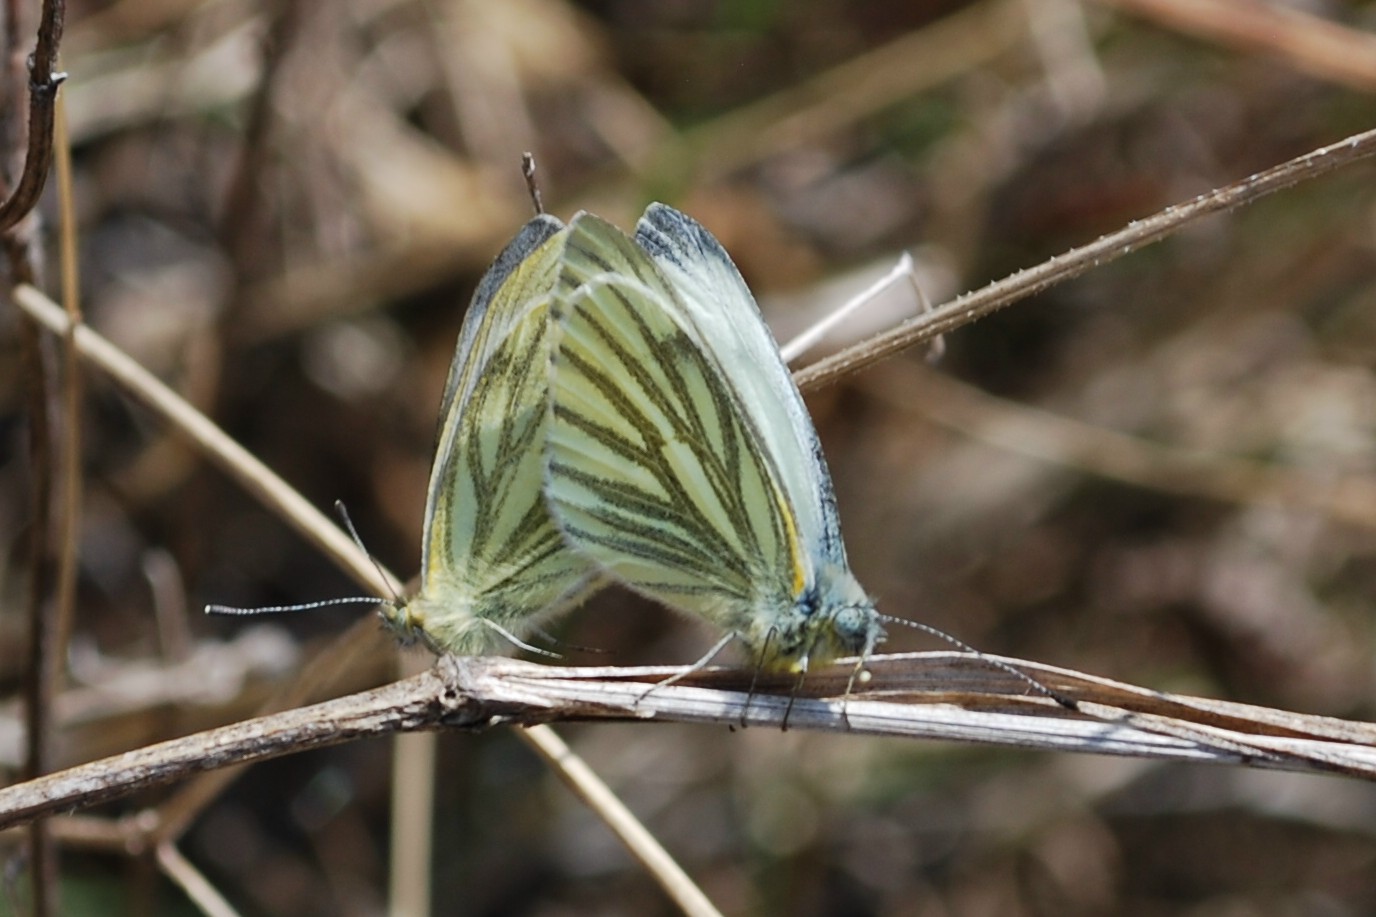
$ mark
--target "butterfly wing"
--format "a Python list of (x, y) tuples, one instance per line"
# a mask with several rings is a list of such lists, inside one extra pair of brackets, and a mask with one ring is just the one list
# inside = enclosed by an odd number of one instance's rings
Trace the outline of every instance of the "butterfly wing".
[(596, 586), (592, 565), (566, 549), (541, 496), (544, 438), (547, 421), (548, 308), (567, 234), (560, 221), (543, 215), (529, 222), (496, 260), (480, 284), (461, 331), (446, 387), (426, 509), (420, 592), (401, 613), (400, 629), (423, 637), (434, 649), (462, 654), (481, 651), (503, 633), (514, 635), (530, 629), (541, 617), (574, 605)]
[(873, 603), (852, 573), (845, 554), (833, 488), (818, 437), (799, 392), (744, 280), (719, 241), (698, 222), (669, 206), (657, 203), (648, 207), (638, 225), (634, 239), (668, 281), (682, 310), (678, 321), (695, 329), (694, 338), (738, 391), (747, 427), (758, 432), (760, 449), (771, 458), (782, 503), (790, 507), (797, 534), (800, 576), (791, 608), (772, 611), (767, 617), (769, 644), (747, 634), (746, 642), (759, 651), (762, 663), (804, 671), (810, 659), (821, 663), (841, 655), (868, 655), (884, 635)]
[(771, 610), (791, 608), (812, 574), (799, 542), (798, 522), (777, 463), (733, 373), (728, 373), (667, 278), (643, 250), (612, 225), (584, 213), (572, 222), (554, 308), (557, 336), (551, 363), (552, 421), (547, 439), (550, 456), (546, 492), (561, 530), (573, 545), (633, 587), (672, 606), (698, 612), (726, 628), (745, 634), (755, 632)]
[(741, 392), (742, 407), (761, 436), (763, 450), (776, 457), (780, 483), (798, 517), (798, 526), (811, 553), (843, 567), (846, 563), (834, 493), (820, 443), (801, 396), (756, 303), (733, 261), (715, 237), (697, 221), (666, 204), (651, 204), (637, 225), (635, 240), (670, 282), (684, 311), (681, 321), (694, 327), (699, 344), (710, 351), (718, 367), (740, 367), (731, 376)]
[(428, 528), (439, 489), (444, 482), (439, 472), (442, 464), (452, 457), (452, 443), (460, 425), (459, 415), (452, 410), (456, 400), (462, 401), (485, 370), (492, 354), (513, 327), (547, 294), (557, 276), (565, 224), (552, 216), (541, 214), (528, 222), (498, 255), (480, 281), (465, 316), (448, 373), (440, 408), (434, 463), (427, 499), (425, 551), (429, 546)]

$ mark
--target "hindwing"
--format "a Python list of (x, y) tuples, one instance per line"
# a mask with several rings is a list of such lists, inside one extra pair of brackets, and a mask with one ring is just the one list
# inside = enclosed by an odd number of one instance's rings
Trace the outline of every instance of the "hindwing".
[(809, 576), (793, 506), (782, 485), (777, 456), (771, 453), (734, 377), (749, 368), (728, 371), (704, 342), (665, 277), (645, 252), (616, 228), (592, 216), (581, 215), (572, 223), (554, 307), (557, 332), (551, 367), (552, 422), (547, 436), (550, 459), (546, 489), (555, 517), (569, 541), (633, 587), (672, 605), (698, 611), (728, 628), (741, 629), (741, 618), (760, 605), (790, 605)]

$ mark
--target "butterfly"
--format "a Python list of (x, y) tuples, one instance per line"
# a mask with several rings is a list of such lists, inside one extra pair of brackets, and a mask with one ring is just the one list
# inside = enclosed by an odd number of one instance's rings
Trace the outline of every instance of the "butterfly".
[(570, 547), (633, 589), (674, 608), (700, 615), (739, 639), (764, 669), (799, 673), (840, 656), (867, 656), (883, 638), (879, 614), (848, 566), (830, 479), (814, 427), (748, 288), (721, 244), (698, 222), (669, 206), (653, 203), (640, 220), (633, 239), (599, 217), (581, 212), (569, 224), (550, 308), (551, 345), (545, 491), (551, 514)]
[(442, 399), (441, 418), (425, 509), (420, 589), (411, 599), (383, 607), (382, 617), (404, 643), (420, 640), (435, 652), (475, 656), (503, 640), (530, 650), (521, 639), (543, 620), (577, 605), (599, 585), (594, 564), (569, 550), (552, 521), (541, 493), (548, 412), (547, 384), (550, 338), (549, 310), (569, 232), (559, 220), (543, 214), (529, 221), (499, 254), (479, 284), (463, 323)]

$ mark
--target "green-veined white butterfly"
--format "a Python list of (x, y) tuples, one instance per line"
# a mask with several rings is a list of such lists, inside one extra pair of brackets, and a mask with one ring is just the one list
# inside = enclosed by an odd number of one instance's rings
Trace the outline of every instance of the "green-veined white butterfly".
[[(479, 654), (504, 641), (525, 647), (520, 638), (543, 619), (577, 604), (598, 585), (594, 565), (568, 550), (550, 518), (542, 495), (543, 443), (548, 422), (547, 381), (550, 330), (548, 312), (568, 231), (558, 219), (542, 214), (528, 222), (497, 257), (479, 284), (464, 320), (445, 387), (425, 513), (420, 591), (406, 602), (385, 603), (381, 616), (404, 643), (420, 640), (437, 653)], [(249, 613), (289, 609), (236, 609), (210, 605), (209, 611)], [(336, 599), (301, 607), (368, 600)]]
[(632, 588), (674, 607), (700, 614), (740, 638), (764, 667), (799, 672), (842, 655), (867, 655), (883, 637), (878, 612), (848, 567), (828, 471), (810, 417), (749, 291), (726, 251), (702, 225), (671, 207), (655, 203), (643, 214), (633, 239), (594, 215), (580, 214), (570, 224), (551, 315), (555, 336), (551, 360), (546, 494), (554, 517), (568, 542)]
[(544, 439), (548, 420), (546, 393), (550, 330), (548, 312), (568, 231), (557, 219), (543, 214), (528, 222), (496, 259), (480, 283), (461, 330), (442, 401), (440, 427), (426, 504), (420, 591), (405, 604), (383, 610), (384, 617), (403, 640), (420, 638), (435, 651), (465, 655), (483, 652), (504, 637), (514, 642), (545, 618), (579, 603), (596, 586), (593, 566), (567, 549), (551, 520), (541, 493)]

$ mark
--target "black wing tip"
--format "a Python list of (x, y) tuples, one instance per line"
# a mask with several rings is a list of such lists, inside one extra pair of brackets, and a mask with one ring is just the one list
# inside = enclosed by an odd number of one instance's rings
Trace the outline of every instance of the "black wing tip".
[(522, 226), (511, 240), (494, 259), (493, 268), (517, 254), (522, 254), (538, 246), (565, 228), (565, 224), (555, 216), (543, 212), (533, 217)]
[(527, 221), (495, 258), (489, 270), (489, 275), (498, 274), (503, 278), (533, 250), (564, 229), (566, 225), (556, 217), (543, 212)]
[(479, 282), (470, 305), (470, 312), (480, 314), (503, 284), (532, 251), (565, 229), (565, 224), (557, 218), (549, 214), (539, 214), (527, 222), (496, 256)]
[(672, 257), (676, 249), (693, 250), (716, 259), (733, 263), (721, 242), (701, 223), (691, 216), (667, 204), (656, 202), (647, 207), (637, 226), (636, 240), (639, 245), (651, 254), (663, 257)]
[(551, 214), (542, 212), (530, 218), (521, 230), (524, 231), (537, 226), (548, 226), (553, 227), (553, 231), (557, 231), (564, 227), (564, 223), (557, 217)]
[(671, 237), (680, 237), (684, 235), (700, 236), (708, 231), (695, 219), (682, 211), (662, 202), (652, 202), (645, 210), (639, 222), (638, 228), (652, 229)]

